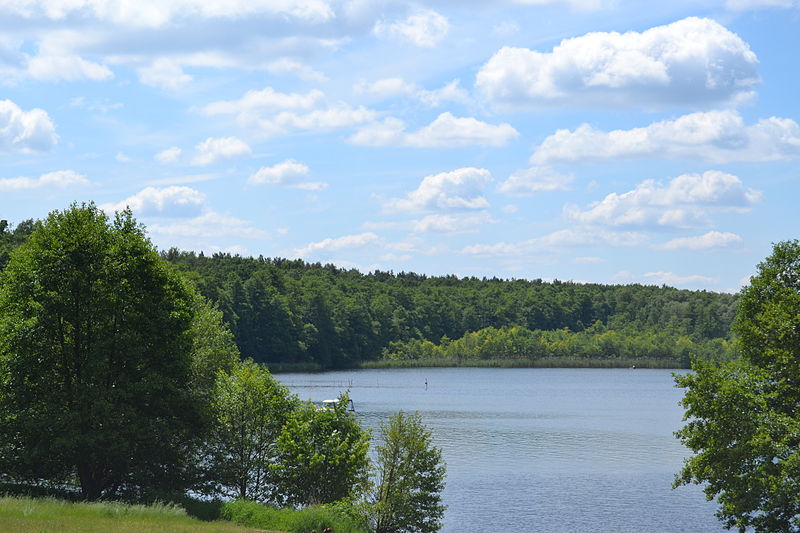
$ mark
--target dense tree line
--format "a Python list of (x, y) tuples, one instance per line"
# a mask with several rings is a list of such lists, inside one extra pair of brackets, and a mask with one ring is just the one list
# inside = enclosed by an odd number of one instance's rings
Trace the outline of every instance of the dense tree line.
[[(642, 344), (632, 341), (648, 331), (650, 344), (683, 344), (660, 349), (658, 357), (672, 357), (686, 366), (689, 360), (682, 347), (689, 345), (699, 353), (713, 349), (711, 339), (727, 340), (737, 298), (731, 294), (681, 290), (664, 286), (583, 284), (559, 281), (459, 278), (455, 276), (433, 277), (411, 273), (372, 272), (366, 274), (329, 265), (287, 259), (247, 258), (225, 254), (204, 255), (170, 249), (161, 255), (190, 276), (203, 294), (217, 303), (232, 331), (243, 354), (265, 363), (314, 363), (323, 368), (346, 367), (396, 353), (401, 345), (417, 346), (424, 342), (440, 346), (482, 330), (491, 331), (513, 328), (517, 331), (591, 333), (601, 348), (591, 348), (579, 357), (624, 357)], [(584, 336), (575, 338), (575, 346), (587, 346)], [(618, 340), (619, 335), (630, 340), (629, 344)], [(521, 355), (536, 357), (535, 352)]]
[[(248, 258), (221, 253), (210, 256), (172, 249), (162, 252), (161, 257), (174, 264), (195, 285), (199, 292), (219, 308), (243, 355), (276, 368), (296, 365), (323, 368), (344, 368), (379, 359), (404, 350), (401, 346), (446, 346), (455, 339), (467, 344), (471, 334), (514, 328), (535, 332), (559, 332), (552, 335), (592, 333), (591, 341), (584, 335), (573, 336), (568, 344), (581, 350), (577, 357), (624, 358), (643, 345), (652, 353), (652, 346), (659, 346), (656, 357), (669, 357), (685, 367), (688, 363), (685, 347), (690, 344), (694, 354), (706, 356), (730, 337), (730, 325), (736, 309), (736, 296), (723, 293), (681, 290), (665, 286), (584, 284), (562, 281), (481, 279), (450, 276), (431, 277), (414, 273), (377, 271), (366, 273), (315, 263), (277, 258)], [(0, 221), (0, 269), (8, 252), (24, 240), (38, 223), (28, 219), (12, 230), (6, 221)], [(549, 357), (560, 350), (547, 348), (546, 352), (523, 353), (526, 358)]]

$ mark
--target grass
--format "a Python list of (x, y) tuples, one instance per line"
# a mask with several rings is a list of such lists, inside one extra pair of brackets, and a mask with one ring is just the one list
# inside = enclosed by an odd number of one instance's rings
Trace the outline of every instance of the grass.
[(50, 498), (36, 498), (13, 496), (0, 497), (0, 531), (11, 531), (19, 533), (103, 533), (111, 532), (130, 533), (250, 533), (266, 531), (222, 521), (205, 522), (189, 517), (182, 507), (170, 504), (132, 505), (115, 502), (76, 503)]
[(291, 533), (307, 533), (312, 530), (320, 532), (329, 527), (336, 533), (367, 533), (367, 529), (358, 523), (357, 519), (349, 517), (343, 512), (327, 506), (314, 506), (298, 510), (287, 508), (279, 509), (249, 501), (240, 500), (223, 504), (221, 511), (222, 517), (236, 523), (253, 527), (277, 529)]
[(565, 357), (552, 357), (531, 360), (526, 358), (516, 359), (460, 360), (450, 359), (398, 360), (382, 360), (362, 362), (359, 368), (368, 369), (447, 367), (513, 368), (630, 368), (673, 369), (680, 368), (680, 363), (670, 359), (621, 359), (596, 359)]

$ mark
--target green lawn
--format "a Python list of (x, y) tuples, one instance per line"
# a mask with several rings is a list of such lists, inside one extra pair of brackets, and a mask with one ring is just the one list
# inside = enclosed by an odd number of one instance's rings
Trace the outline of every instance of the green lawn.
[(189, 517), (182, 508), (168, 505), (153, 505), (149, 506), (131, 505), (113, 502), (91, 503), (74, 503), (48, 498), (7, 497), (0, 497), (0, 531), (20, 533), (103, 533), (111, 532), (130, 533), (267, 533), (266, 531), (237, 525), (226, 521), (205, 522)]

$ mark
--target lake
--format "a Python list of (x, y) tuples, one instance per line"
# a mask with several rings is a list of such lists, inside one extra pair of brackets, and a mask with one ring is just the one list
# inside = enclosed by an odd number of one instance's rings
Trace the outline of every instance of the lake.
[(671, 371), (635, 369), (537, 369), (427, 368), (419, 369), (364, 370), (307, 374), (280, 374), (276, 377), (302, 398), (318, 401), (334, 397), (349, 388), (357, 411), (365, 425), (375, 428), (397, 410), (419, 411), (434, 436), (435, 444), (442, 448), (447, 464), (447, 485), (442, 497), (448, 508), (443, 533), (530, 531), (560, 533), (613, 532), (726, 532), (714, 516), (715, 504), (707, 502), (699, 486), (671, 488), (672, 481), (688, 452), (672, 435), (682, 425), (681, 390), (674, 387)]

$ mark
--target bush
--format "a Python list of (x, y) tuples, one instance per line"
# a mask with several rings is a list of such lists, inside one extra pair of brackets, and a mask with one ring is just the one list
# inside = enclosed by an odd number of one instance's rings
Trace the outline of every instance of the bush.
[(313, 529), (321, 531), (328, 527), (337, 533), (368, 533), (367, 529), (359, 525), (355, 519), (351, 518), (336, 504), (329, 506), (313, 506), (298, 510), (294, 510), (287, 508), (279, 509), (249, 501), (239, 500), (223, 504), (220, 512), (221, 518), (226, 519), (241, 525), (263, 529), (275, 529), (295, 533), (307, 533)]

